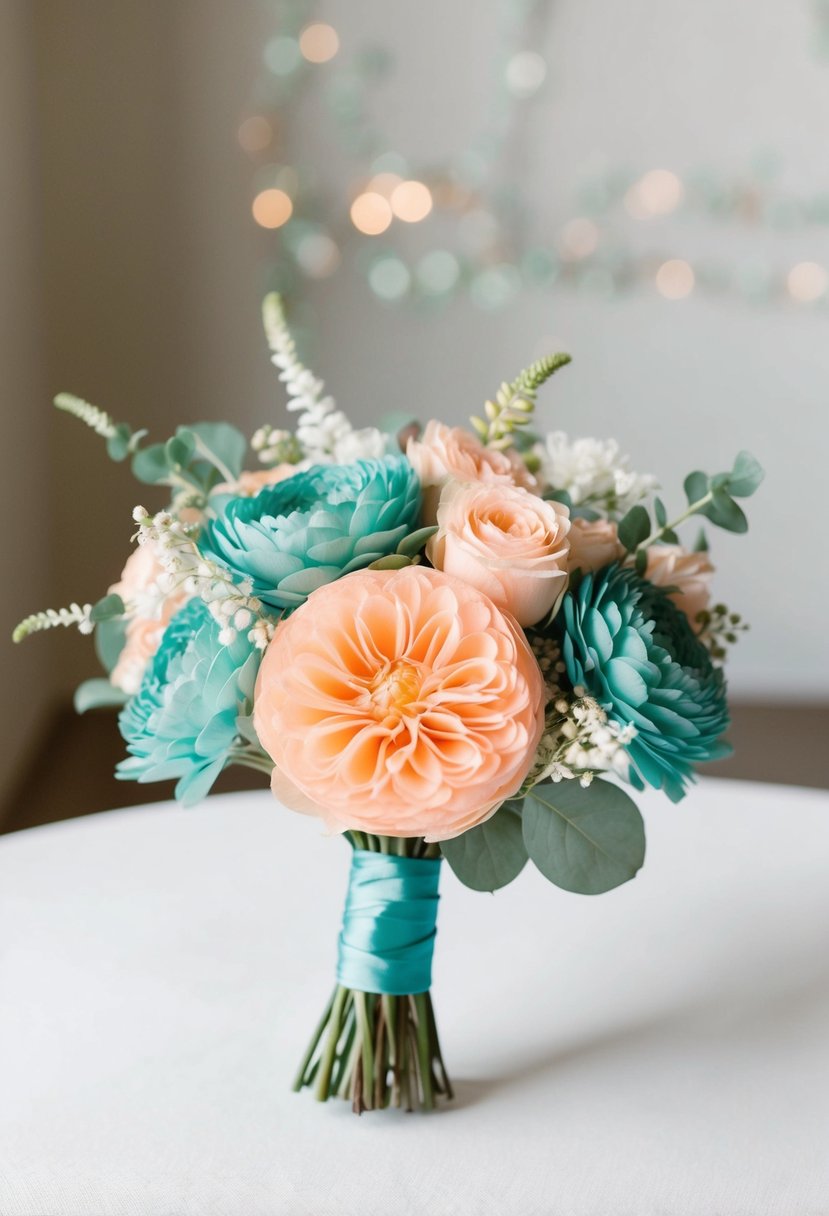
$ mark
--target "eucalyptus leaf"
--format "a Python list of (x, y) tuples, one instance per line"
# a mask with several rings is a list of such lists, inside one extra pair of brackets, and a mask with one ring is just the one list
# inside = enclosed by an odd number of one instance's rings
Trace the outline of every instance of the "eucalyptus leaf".
[(84, 681), (76, 690), (74, 696), (74, 707), (77, 713), (82, 714), (91, 709), (108, 706), (122, 706), (128, 699), (128, 695), (112, 685), (109, 680), (101, 677)]
[(184, 431), (196, 437), (196, 445), (195, 460), (202, 459), (209, 461), (224, 479), (226, 470), (235, 480), (241, 473), (247, 449), (247, 441), (244, 435), (232, 425), (221, 422), (200, 422), (179, 429), (176, 435), (181, 436)]
[(186, 468), (190, 463), (196, 450), (196, 438), (192, 433), (179, 427), (177, 434), (166, 442), (165, 449), (168, 462), (171, 467)]
[(510, 883), (523, 869), (528, 856), (522, 833), (521, 800), (511, 800), (504, 803), (492, 818), (453, 839), (441, 842), (441, 851), (455, 874), (464, 885), (474, 890), (492, 892)]
[(409, 557), (414, 557), (422, 550), (426, 543), (438, 530), (437, 526), (435, 525), (420, 529), (406, 536), (398, 545), (396, 550), (397, 554)]
[(636, 551), (634, 564), (636, 573), (642, 577), (645, 573), (647, 568), (648, 558), (648, 551), (645, 547)]
[(149, 485), (164, 483), (169, 479), (170, 467), (165, 444), (154, 444), (137, 451), (132, 460), (132, 471), (137, 480)]
[(672, 529), (668, 528), (664, 528), (662, 532), (661, 538), (664, 543), (673, 544), (679, 544), (679, 535)]
[(709, 549), (708, 539), (704, 529), (700, 527), (693, 549), (694, 552), (707, 552)]
[(694, 471), (685, 478), (684, 484), (684, 488), (689, 505), (696, 503), (708, 493), (709, 485), (709, 479), (707, 475), (700, 471)]
[(655, 518), (659, 526), (664, 527), (667, 521), (667, 512), (664, 504), (660, 497), (655, 497), (653, 502)]
[(724, 489), (716, 488), (712, 493), (712, 501), (703, 508), (702, 513), (715, 524), (724, 529), (736, 533), (745, 533), (748, 529), (748, 521), (742, 510)]
[(124, 646), (127, 622), (124, 617), (114, 617), (103, 621), (96, 625), (93, 637), (96, 652), (99, 660), (105, 671), (111, 672), (116, 665)]
[(565, 490), (546, 490), (543, 496), (547, 501), (554, 501), (570, 508), (573, 506), (570, 494)]
[(731, 495), (737, 497), (749, 497), (755, 492), (763, 480), (765, 475), (764, 469), (752, 454), (744, 450), (737, 455), (730, 477), (728, 489)]
[(125, 612), (125, 607), (122, 597), (116, 594), (108, 594), (96, 602), (93, 606), (90, 613), (90, 620), (96, 624), (113, 618), (123, 616)]
[(131, 429), (127, 424), (117, 424), (114, 433), (107, 439), (107, 452), (112, 460), (118, 462), (125, 460), (130, 453), (133, 437)]
[(612, 889), (633, 878), (643, 863), (645, 854), (644, 823), (635, 803), (622, 789), (603, 780), (595, 780), (585, 789), (574, 779), (556, 783), (547, 783), (534, 787), (524, 800), (523, 825), (524, 840), (530, 857), (545, 877), (563, 889), (582, 894), (599, 894)]
[(628, 511), (619, 524), (618, 529), (619, 540), (627, 551), (632, 552), (651, 534), (651, 522), (647, 510), (641, 505), (635, 505)]

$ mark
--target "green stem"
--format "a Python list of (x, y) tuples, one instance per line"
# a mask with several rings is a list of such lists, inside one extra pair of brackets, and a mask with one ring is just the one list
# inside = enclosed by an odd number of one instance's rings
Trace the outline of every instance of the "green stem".
[(411, 999), (416, 1017), (416, 1028), (420, 1075), (424, 1108), (430, 1110), (434, 1108), (434, 1095), (432, 1083), (432, 1060), (431, 1056), (429, 1026), (426, 1004), (426, 993), (415, 994)]
[(691, 504), (682, 514), (672, 521), (668, 522), (650, 535), (638, 545), (636, 551), (646, 548), (657, 541), (668, 531), (673, 531), (689, 518), (698, 513), (714, 498), (710, 490), (702, 498)]
[(257, 751), (241, 748), (231, 748), (228, 753), (228, 762), (252, 769), (270, 777), (273, 771), (273, 761), (266, 755)]
[(293, 1092), (298, 1092), (306, 1082), (306, 1072), (311, 1062), (329, 1019), (334, 1002), (333, 994), (327, 1005), (325, 1011), (318, 1024), (311, 1039), (309, 1046), (298, 1070), (293, 1087)]
[(334, 995), (326, 1045), (322, 1059), (316, 1085), (315, 1093), (318, 1101), (326, 1101), (330, 1094), (330, 1079), (336, 1055), (337, 1045), (340, 1037), (343, 1009), (348, 993), (348, 989), (338, 985)]

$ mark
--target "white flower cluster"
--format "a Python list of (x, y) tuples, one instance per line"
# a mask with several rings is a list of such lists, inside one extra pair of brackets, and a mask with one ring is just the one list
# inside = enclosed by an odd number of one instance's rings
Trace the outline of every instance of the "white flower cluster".
[[(324, 383), (300, 362), (294, 341), (286, 324), (283, 309), (277, 296), (269, 296), (265, 303), (264, 315), (265, 327), (274, 365), (278, 368), (289, 398), (287, 409), (300, 415), (297, 421), (296, 436), (305, 458), (300, 467), (323, 463), (349, 463), (360, 458), (378, 458), (386, 453), (387, 437), (375, 427), (355, 431), (345, 414), (336, 408), (334, 397), (324, 394)], [(259, 458), (268, 459), (263, 448)]]
[(639, 474), (631, 471), (629, 457), (620, 453), (618, 441), (587, 438), (572, 440), (563, 431), (549, 433), (544, 443), (535, 445), (533, 452), (539, 463), (540, 477), (556, 491), (566, 491), (574, 505), (597, 507), (612, 513), (623, 514), (657, 487), (656, 478), (649, 474)]
[(247, 577), (236, 584), (227, 570), (201, 553), (186, 526), (164, 510), (151, 517), (141, 505), (133, 509), (133, 518), (140, 527), (136, 537), (139, 544), (153, 544), (165, 573), (159, 580), (160, 590), (167, 595), (181, 588), (190, 595), (197, 595), (206, 603), (211, 614), (220, 626), (219, 640), (222, 645), (230, 645), (236, 638), (239, 631), (247, 630), (249, 640), (259, 649), (264, 650), (273, 636), (275, 625), (263, 615), (261, 602), (252, 595), (252, 582)]
[(585, 789), (591, 782), (596, 772), (614, 772), (623, 778), (629, 773), (629, 761), (624, 747), (635, 737), (635, 727), (628, 725), (623, 727), (609, 720), (607, 714), (594, 698), (587, 696), (583, 688), (577, 686), (574, 690), (576, 700), (572, 701), (563, 696), (556, 699), (548, 710), (546, 725), (527, 784), (534, 785), (546, 780), (556, 783), (577, 778)]

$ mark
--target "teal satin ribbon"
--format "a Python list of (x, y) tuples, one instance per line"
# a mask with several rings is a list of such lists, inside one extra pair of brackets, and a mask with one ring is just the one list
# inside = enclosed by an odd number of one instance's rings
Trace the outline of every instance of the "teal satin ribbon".
[(429, 990), (436, 925), (441, 860), (408, 858), (354, 849), (338, 953), (337, 979), (340, 985), (358, 991), (396, 995), (418, 994)]

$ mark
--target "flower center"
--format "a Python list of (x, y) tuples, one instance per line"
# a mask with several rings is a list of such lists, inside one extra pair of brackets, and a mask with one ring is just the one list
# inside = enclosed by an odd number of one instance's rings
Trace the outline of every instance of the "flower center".
[(419, 698), (421, 683), (421, 675), (417, 667), (403, 660), (396, 660), (375, 675), (369, 686), (370, 700), (373, 709), (378, 718), (383, 718), (392, 713), (400, 713)]

